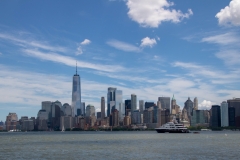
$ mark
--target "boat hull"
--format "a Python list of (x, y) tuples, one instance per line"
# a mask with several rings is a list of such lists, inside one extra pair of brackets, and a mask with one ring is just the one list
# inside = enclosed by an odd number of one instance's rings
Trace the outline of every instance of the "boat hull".
[(176, 130), (162, 129), (154, 129), (158, 132), (156, 133), (189, 133), (189, 130), (182, 130), (180, 129), (178, 130), (174, 129)]

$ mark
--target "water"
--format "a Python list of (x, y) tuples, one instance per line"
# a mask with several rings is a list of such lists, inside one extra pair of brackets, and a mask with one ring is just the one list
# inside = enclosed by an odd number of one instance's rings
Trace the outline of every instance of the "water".
[(30, 132), (8, 133), (0, 133), (0, 159), (82, 159), (80, 160), (88, 159), (134, 159), (210, 159), (240, 159), (240, 131), (216, 132), (206, 131), (199, 134), (171, 134), (165, 133), (161, 134), (153, 131), (133, 131), (131, 132)]

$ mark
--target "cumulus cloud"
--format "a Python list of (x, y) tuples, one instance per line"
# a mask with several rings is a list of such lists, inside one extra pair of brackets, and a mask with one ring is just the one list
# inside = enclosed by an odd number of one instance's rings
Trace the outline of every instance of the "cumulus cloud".
[(214, 103), (210, 101), (204, 100), (199, 104), (198, 105), (199, 109), (207, 109), (207, 110), (211, 109), (212, 105), (214, 105)]
[(91, 43), (91, 41), (87, 39), (86, 39), (79, 44), (83, 45), (87, 45)]
[(130, 52), (140, 52), (140, 49), (137, 47), (133, 45), (123, 42), (116, 40), (111, 40), (107, 42), (107, 44), (119, 50)]
[(88, 45), (92, 42), (88, 39), (84, 39), (84, 41), (82, 41), (79, 45), (78, 43), (77, 51), (74, 53), (77, 55), (79, 55), (83, 53), (83, 46)]
[(221, 11), (217, 13), (215, 17), (218, 18), (218, 21), (220, 25), (227, 25), (240, 26), (240, 1), (238, 0), (232, 0), (229, 5), (229, 6), (224, 7), (226, 8), (219, 10)]
[(148, 38), (150, 37), (146, 37), (141, 40), (141, 43), (140, 47), (148, 47), (146, 46), (152, 47), (156, 44), (157, 44), (156, 40), (154, 38), (152, 39)]
[(188, 17), (193, 14), (192, 10), (188, 8), (188, 13), (183, 13), (179, 10), (171, 9), (169, 8), (175, 4), (166, 0), (127, 0), (126, 4), (129, 9), (128, 15), (131, 20), (138, 22), (141, 26), (146, 27), (150, 27), (157, 28), (162, 22), (166, 21), (170, 21), (174, 23), (179, 23), (182, 19), (186, 18), (190, 18)]

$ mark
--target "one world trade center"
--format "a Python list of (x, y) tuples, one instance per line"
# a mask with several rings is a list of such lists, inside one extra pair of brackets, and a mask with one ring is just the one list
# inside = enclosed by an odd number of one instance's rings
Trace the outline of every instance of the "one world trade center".
[(81, 114), (81, 86), (80, 77), (77, 73), (77, 64), (76, 66), (76, 73), (73, 77), (72, 92), (72, 108), (73, 116), (77, 116)]

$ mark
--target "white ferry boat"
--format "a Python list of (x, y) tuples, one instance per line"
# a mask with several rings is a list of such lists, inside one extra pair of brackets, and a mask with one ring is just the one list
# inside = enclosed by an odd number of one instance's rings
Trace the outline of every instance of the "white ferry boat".
[(173, 133), (189, 133), (189, 131), (183, 124), (177, 123), (176, 119), (175, 121), (174, 119), (173, 122), (169, 122), (165, 124), (158, 128), (155, 128), (155, 130), (159, 133), (166, 133), (164, 132)]

